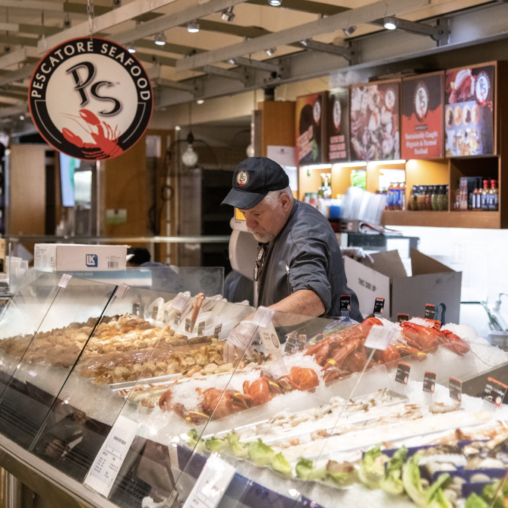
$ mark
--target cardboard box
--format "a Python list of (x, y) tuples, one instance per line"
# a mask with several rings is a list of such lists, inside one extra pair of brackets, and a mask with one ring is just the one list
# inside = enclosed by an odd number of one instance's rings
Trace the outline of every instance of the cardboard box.
[(380, 297), (385, 298), (385, 306), (384, 317), (393, 321), (397, 321), (397, 313), (409, 314), (409, 317), (423, 317), (426, 303), (438, 305), (443, 302), (446, 306), (446, 323), (459, 323), (461, 292), (462, 273), (454, 270), (415, 249), (410, 249), (410, 253), (412, 268), (412, 276), (408, 277), (398, 251), (390, 251), (373, 254), (374, 264), (367, 259), (361, 263), (347, 257), (344, 260), (348, 286), (357, 294), (360, 304), (360, 310), (365, 315), (372, 314), (374, 307), (375, 298)]
[(126, 270), (126, 264), (127, 246), (95, 245), (63, 244), (36, 244), (34, 252), (35, 258), (34, 267), (39, 270), (54, 272), (71, 271), (101, 271), (122, 270)]

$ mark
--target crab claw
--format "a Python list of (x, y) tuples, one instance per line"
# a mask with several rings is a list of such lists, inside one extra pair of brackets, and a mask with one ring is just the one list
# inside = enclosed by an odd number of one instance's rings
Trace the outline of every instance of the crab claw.
[(73, 133), (70, 129), (66, 128), (62, 128), (62, 133), (65, 139), (74, 145), (79, 147), (82, 148), (84, 147), (84, 143), (81, 137), (80, 137)]
[(81, 117), (87, 124), (95, 126), (99, 126), (101, 122), (99, 118), (92, 112), (91, 111), (86, 109), (83, 109), (79, 111), (80, 118)]

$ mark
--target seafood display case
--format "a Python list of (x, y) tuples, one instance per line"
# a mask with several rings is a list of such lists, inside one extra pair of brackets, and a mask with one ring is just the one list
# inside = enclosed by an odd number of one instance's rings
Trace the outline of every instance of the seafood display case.
[(4, 315), (1, 336), (0, 448), (15, 456), (25, 454), (25, 461), (89, 505), (128, 508), (149, 508), (203, 506), (237, 507), (366, 506), (478, 507), (503, 506), (507, 473), (505, 380), (508, 376), (508, 356), (477, 335), (473, 328), (418, 318), (395, 324), (377, 315), (358, 325), (345, 316), (339, 319), (312, 318), (228, 303), (219, 296), (212, 298), (71, 279), (61, 288), (61, 275), (43, 274), (21, 288)]

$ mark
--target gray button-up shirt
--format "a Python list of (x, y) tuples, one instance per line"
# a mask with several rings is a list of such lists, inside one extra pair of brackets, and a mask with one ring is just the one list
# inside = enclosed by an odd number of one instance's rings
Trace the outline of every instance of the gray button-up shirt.
[(300, 290), (312, 290), (319, 296), (325, 308), (325, 316), (340, 317), (340, 295), (351, 294), (351, 306), (350, 317), (361, 322), (363, 318), (359, 310), (358, 299), (352, 290), (348, 288), (341, 251), (334, 232), (326, 218), (313, 207), (305, 203), (295, 200), (292, 210), (287, 222), (277, 237), (266, 245), (265, 259), (259, 275), (259, 305), (270, 306)]

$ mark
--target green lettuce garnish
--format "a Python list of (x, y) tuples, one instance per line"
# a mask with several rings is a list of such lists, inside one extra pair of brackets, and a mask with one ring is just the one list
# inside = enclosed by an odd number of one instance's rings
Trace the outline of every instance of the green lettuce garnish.
[(297, 464), (295, 468), (296, 473), (298, 478), (308, 481), (319, 480), (324, 480), (326, 477), (326, 468), (315, 469), (314, 464), (312, 460), (306, 459), (304, 457), (300, 457)]
[(385, 469), (384, 465), (387, 459), (387, 457), (382, 454), (380, 444), (374, 448), (366, 452), (363, 457), (359, 473), (360, 480), (368, 487), (371, 489), (376, 489), (380, 487), (380, 483), (383, 479), (385, 475)]
[(237, 434), (229, 433), (227, 437), (228, 444), (230, 449), (236, 457), (243, 458), (247, 458), (249, 453), (248, 449), (248, 445), (239, 442), (239, 438)]
[(404, 486), (401, 478), (402, 474), (402, 467), (407, 455), (408, 451), (406, 447), (402, 447), (396, 451), (386, 465), (385, 476), (380, 483), (380, 487), (385, 491), (391, 494), (400, 495), (404, 493)]
[(206, 450), (213, 453), (214, 452), (220, 453), (226, 446), (228, 442), (224, 439), (213, 437), (211, 438), (206, 440), (205, 442), (205, 446)]
[(292, 477), (292, 467), (281, 452), (275, 455), (275, 456), (272, 462), (272, 468), (275, 470), (288, 477)]
[(481, 498), (481, 497), (474, 493), (472, 493), (467, 499), (465, 504), (465, 508), (489, 508), (489, 507), (488, 503)]
[(248, 448), (248, 453), (249, 457), (254, 463), (256, 465), (260, 467), (264, 467), (269, 465), (273, 462), (275, 455), (274, 450), (269, 446), (263, 443), (262, 439), (258, 439), (258, 441), (249, 443)]
[(348, 462), (344, 462), (340, 463), (333, 460), (329, 460), (326, 467), (326, 475), (325, 479), (334, 483), (338, 486), (343, 487), (350, 485), (355, 482), (357, 478), (357, 474), (355, 469), (353, 465)]

